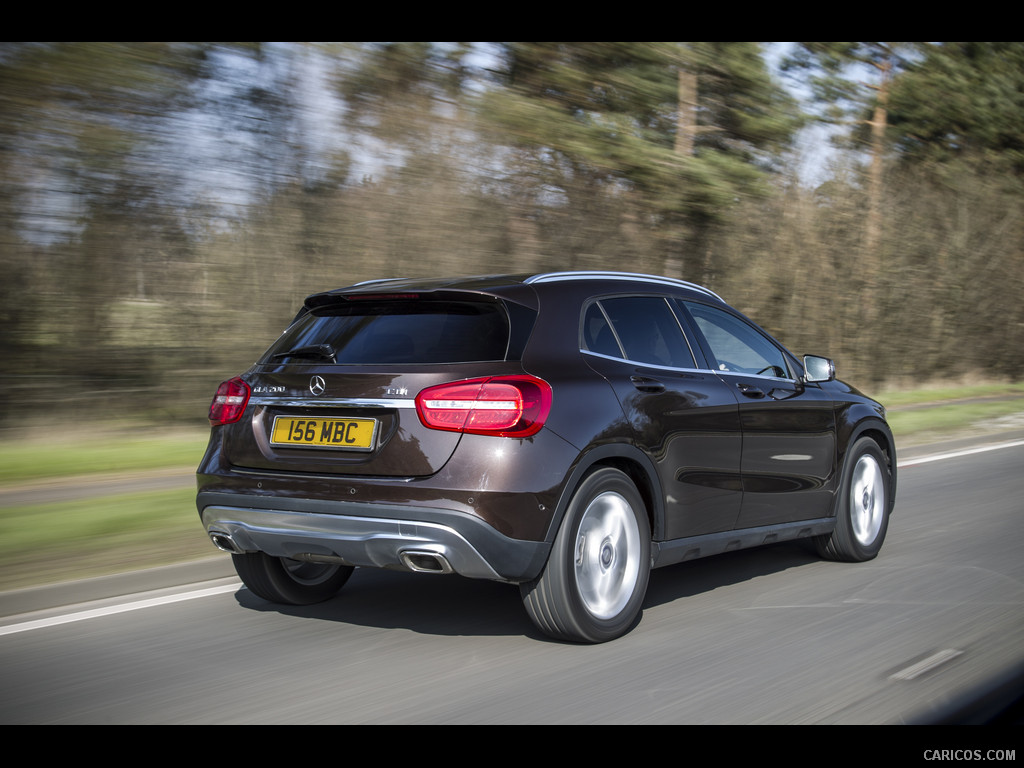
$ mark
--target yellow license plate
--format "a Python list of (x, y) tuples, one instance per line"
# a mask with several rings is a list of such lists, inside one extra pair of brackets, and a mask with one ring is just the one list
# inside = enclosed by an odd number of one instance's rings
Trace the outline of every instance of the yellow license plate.
[(277, 416), (274, 421), (270, 444), (278, 446), (303, 447), (372, 451), (377, 429), (376, 419), (352, 418), (330, 418), (291, 417)]

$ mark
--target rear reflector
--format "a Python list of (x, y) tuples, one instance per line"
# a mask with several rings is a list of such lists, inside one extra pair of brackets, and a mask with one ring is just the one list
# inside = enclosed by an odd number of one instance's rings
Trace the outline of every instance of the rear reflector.
[(250, 388), (241, 378), (236, 377), (222, 383), (219, 387), (210, 407), (209, 418), (211, 425), (215, 426), (233, 423), (239, 420), (244, 412), (250, 395)]
[(507, 437), (528, 437), (537, 433), (542, 427), (550, 411), (552, 398), (550, 385), (539, 378), (523, 375), (474, 379), (433, 386), (421, 391), (416, 398), (416, 409), (422, 423), (432, 429)]

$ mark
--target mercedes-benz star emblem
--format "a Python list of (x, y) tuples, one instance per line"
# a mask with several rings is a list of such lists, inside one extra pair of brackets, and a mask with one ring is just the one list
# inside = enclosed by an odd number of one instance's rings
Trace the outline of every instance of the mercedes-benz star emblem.
[(324, 393), (326, 386), (324, 379), (320, 375), (316, 375), (310, 378), (309, 389), (313, 395), (318, 396)]

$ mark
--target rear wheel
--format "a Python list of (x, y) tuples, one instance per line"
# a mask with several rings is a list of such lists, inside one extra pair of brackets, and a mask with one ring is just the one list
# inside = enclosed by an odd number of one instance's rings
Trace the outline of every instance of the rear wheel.
[(347, 581), (354, 569), (350, 566), (332, 564), (310, 563), (284, 558), (274, 557), (261, 552), (232, 555), (233, 564), (238, 574), (248, 589), (258, 596), (270, 602), (294, 605), (306, 605), (324, 601), (334, 596)]
[(545, 570), (535, 581), (520, 586), (527, 613), (542, 632), (558, 639), (592, 643), (604, 642), (618, 637), (631, 630), (639, 617), (649, 578), (651, 545), (649, 525), (644, 504), (635, 486), (625, 474), (613, 468), (602, 468), (586, 476), (570, 503)]
[(820, 554), (829, 559), (852, 562), (871, 560), (878, 554), (886, 536), (889, 514), (889, 493), (890, 483), (888, 465), (885, 457), (875, 440), (865, 437), (855, 442), (848, 454), (841, 488), (835, 528), (831, 535), (818, 537), (816, 543)]

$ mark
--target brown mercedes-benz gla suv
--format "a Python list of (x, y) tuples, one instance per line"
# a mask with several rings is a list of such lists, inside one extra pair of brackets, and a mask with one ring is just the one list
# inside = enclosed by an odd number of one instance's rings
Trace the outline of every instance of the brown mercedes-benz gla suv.
[(639, 618), (651, 568), (734, 549), (799, 538), (812, 539), (825, 557), (856, 562), (874, 558), (882, 545), (895, 495), (897, 456), (883, 406), (836, 379), (830, 359), (808, 355), (801, 360), (712, 292), (684, 281), (629, 273), (570, 272), (426, 280), (381, 280), (311, 295), (283, 334), (249, 371), (220, 385), (210, 409), (210, 444), (198, 470), (198, 511), (213, 543), (230, 553), (245, 585), (261, 599), (301, 605), (331, 598), (359, 565), (518, 583), (528, 613), (542, 633), (585, 643), (607, 641), (628, 632)]

